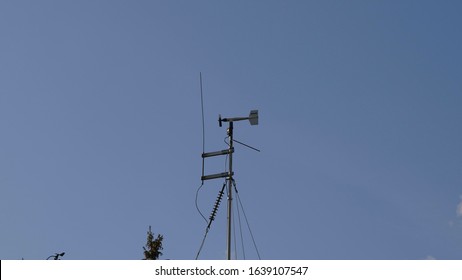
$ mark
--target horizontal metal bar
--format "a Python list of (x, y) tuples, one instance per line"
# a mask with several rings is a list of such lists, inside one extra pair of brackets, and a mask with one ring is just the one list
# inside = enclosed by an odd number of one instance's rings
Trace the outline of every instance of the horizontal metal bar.
[[(222, 172), (224, 173), (219, 173), (210, 175), (202, 176), (201, 179), (202, 181), (207, 180), (221, 178), (231, 177), (230, 176), (229, 172)], [(231, 172), (231, 176), (234, 175), (234, 172)]]
[(234, 148), (230, 148), (232, 149), (228, 149), (214, 152), (203, 153), (202, 156), (202, 158), (204, 158), (216, 156), (221, 155), (230, 154), (234, 152)]
[(233, 118), (225, 118), (221, 119), (221, 121), (226, 122), (231, 122), (238, 121), (247, 120), (250, 118), (248, 117), (237, 117)]

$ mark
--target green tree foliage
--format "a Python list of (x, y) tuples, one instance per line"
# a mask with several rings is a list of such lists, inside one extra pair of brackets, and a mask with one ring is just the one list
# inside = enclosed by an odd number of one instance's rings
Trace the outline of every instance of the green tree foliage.
[(149, 226), (149, 229), (147, 233), (147, 239), (146, 246), (143, 246), (144, 252), (144, 260), (157, 260), (162, 254), (161, 250), (164, 248), (162, 246), (163, 236), (159, 234), (158, 233), (157, 238), (154, 239), (154, 235), (152, 231), (151, 230), (151, 226)]

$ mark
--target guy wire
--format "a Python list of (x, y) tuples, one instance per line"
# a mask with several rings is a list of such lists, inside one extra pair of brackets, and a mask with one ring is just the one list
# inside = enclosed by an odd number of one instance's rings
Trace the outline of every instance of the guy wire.
[(238, 201), (240, 205), (246, 222), (251, 238), (255, 249), (258, 256), (259, 260), (261, 260), (260, 254), (257, 246), (249, 223), (246, 215), (245, 210), (241, 201), (236, 185), (234, 180), (233, 179), (234, 188), (237, 198)]
[(236, 200), (236, 205), (238, 217), (239, 227), (241, 243), (243, 258), (245, 261), (246, 259), (244, 243), (242, 227), (241, 222), (241, 218), (240, 214), (239, 205), (237, 201)]
[(233, 211), (232, 219), (233, 227), (233, 235), (234, 245), (235, 257), (234, 257), (237, 261), (238, 255), (237, 247), (236, 234), (235, 219), (234, 210)]

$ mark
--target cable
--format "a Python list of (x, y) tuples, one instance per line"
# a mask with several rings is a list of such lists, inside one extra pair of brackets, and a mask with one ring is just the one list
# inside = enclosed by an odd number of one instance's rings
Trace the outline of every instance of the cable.
[(261, 260), (261, 259), (258, 248), (257, 246), (252, 232), (243, 206), (241, 200), (236, 186), (234, 180), (233, 181), (234, 187), (238, 201), (242, 209), (243, 214), (246, 221), (247, 226), (249, 230), (249, 232), (251, 236), (253, 244), (257, 253), (259, 260)]
[(205, 242), (205, 240), (207, 236), (209, 229), (209, 227), (207, 227), (203, 238), (199, 249), (196, 255), (195, 261), (196, 260), (197, 260), (202, 249)]
[[(210, 228), (212, 223), (215, 219), (216, 214), (222, 199), (224, 192), (226, 185), (227, 187), (226, 179), (222, 187), (222, 188), (219, 193), (216, 201), (214, 205), (214, 207), (210, 216), (208, 224), (206, 228), (205, 233), (195, 259), (197, 260), (203, 247)], [(205, 220), (206, 220), (204, 216), (201, 214)]]
[[(205, 129), (204, 112), (203, 99), (202, 80), (202, 75), (200, 71), (200, 84), (201, 102), (202, 122), (202, 152), (204, 155), (205, 151)], [(207, 220), (200, 210), (198, 206), (198, 195), (200, 190), (203, 186), (204, 184), (204, 180), (202, 180), (201, 184), (197, 190), (196, 192), (195, 201), (195, 205), (197, 210), (207, 224)], [(203, 157), (202, 159), (202, 178), (204, 175), (205, 164), (205, 160)]]
[(203, 214), (200, 210), (198, 206), (198, 195), (200, 190), (203, 186), (204, 185), (204, 181), (203, 180), (201, 184), (198, 188), (196, 192), (195, 201), (195, 205), (198, 212), (207, 224), (207, 222), (208, 222), (204, 215)]

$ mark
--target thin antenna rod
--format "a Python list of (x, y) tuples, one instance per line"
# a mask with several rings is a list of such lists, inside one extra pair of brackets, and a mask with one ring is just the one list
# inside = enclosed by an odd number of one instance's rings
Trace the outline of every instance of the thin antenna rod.
[[(200, 71), (200, 84), (201, 102), (202, 121), (202, 142), (203, 150), (202, 152), (204, 155), (205, 151), (205, 130), (204, 111), (203, 97), (202, 80), (202, 75)], [(202, 178), (204, 175), (205, 159), (203, 157), (202, 162)]]

